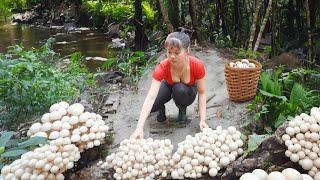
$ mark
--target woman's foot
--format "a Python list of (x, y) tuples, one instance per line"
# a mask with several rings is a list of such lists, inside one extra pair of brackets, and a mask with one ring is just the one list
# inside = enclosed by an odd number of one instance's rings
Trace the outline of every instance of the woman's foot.
[(177, 122), (182, 123), (186, 123), (188, 118), (187, 117), (186, 112), (186, 108), (179, 108), (179, 112), (177, 120)]
[(162, 106), (158, 111), (157, 120), (158, 122), (162, 122), (166, 121), (165, 108), (165, 106)]

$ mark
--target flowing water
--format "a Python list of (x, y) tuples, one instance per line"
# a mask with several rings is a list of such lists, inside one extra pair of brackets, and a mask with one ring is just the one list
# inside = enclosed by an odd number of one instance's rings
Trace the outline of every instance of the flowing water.
[[(29, 48), (33, 47), (38, 48), (46, 42), (50, 38), (54, 38), (53, 50), (58, 53), (63, 57), (67, 56), (74, 52), (80, 52), (86, 57), (103, 57), (107, 58), (116, 56), (117, 52), (116, 50), (109, 47), (110, 42), (102, 31), (98, 30), (91, 30), (87, 28), (80, 28), (71, 30), (67, 30), (70, 28), (59, 27), (61, 28), (41, 28), (30, 25), (24, 24), (20, 24), (14, 25), (0, 20), (0, 53), (4, 53), (7, 51), (7, 47), (13, 45), (22, 43), (24, 47)], [(96, 62), (92, 62), (92, 66), (96, 66)]]

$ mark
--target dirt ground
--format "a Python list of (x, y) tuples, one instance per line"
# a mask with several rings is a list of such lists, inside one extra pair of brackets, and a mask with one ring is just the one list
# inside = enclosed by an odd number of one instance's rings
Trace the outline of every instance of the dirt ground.
[[(191, 55), (196, 56), (204, 62), (206, 68), (207, 94), (207, 105), (206, 122), (210, 127), (214, 128), (218, 125), (226, 127), (233, 125), (239, 128), (245, 118), (245, 108), (248, 103), (236, 103), (229, 101), (226, 86), (224, 70), (224, 64), (229, 61), (221, 56), (215, 49), (199, 49), (191, 51)], [(138, 86), (137, 91), (125, 91), (121, 97), (120, 104), (116, 114), (110, 115), (107, 121), (112, 121), (114, 133), (113, 150), (117, 148), (120, 142), (125, 139), (130, 137), (135, 129), (141, 108), (146, 96), (151, 83), (152, 68), (140, 79)], [(151, 113), (145, 124), (144, 133), (144, 137), (146, 138), (150, 137), (156, 139), (170, 139), (176, 148), (178, 142), (183, 141), (188, 134), (193, 135), (200, 131), (199, 125), (199, 116), (197, 115), (198, 105), (197, 98), (194, 103), (187, 108), (187, 113), (190, 121), (186, 126), (182, 126), (175, 123), (178, 112), (177, 108), (172, 100), (166, 104), (166, 113), (168, 120), (163, 123), (158, 123), (156, 120), (156, 113)], [(165, 58), (165, 53), (161, 52), (158, 58), (159, 62)]]

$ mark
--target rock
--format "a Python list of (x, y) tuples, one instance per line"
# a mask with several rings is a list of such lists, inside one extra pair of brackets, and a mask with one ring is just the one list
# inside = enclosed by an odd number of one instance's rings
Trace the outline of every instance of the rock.
[(23, 23), (31, 23), (34, 19), (38, 17), (40, 15), (37, 12), (33, 11), (25, 11), (27, 12), (16, 14), (15, 13), (12, 17), (12, 22)]
[(293, 163), (289, 158), (285, 156), (285, 152), (287, 149), (282, 140), (281, 137), (285, 132), (285, 127), (287, 127), (287, 123), (285, 123), (278, 128), (275, 134), (264, 140), (259, 147), (259, 148), (245, 156), (244, 155), (228, 166), (223, 174), (222, 173), (221, 179), (229, 180), (235, 179), (239, 179), (241, 175), (247, 172), (251, 172), (255, 169), (263, 169), (267, 171), (273, 171), (277, 170), (280, 171), (286, 168), (291, 167), (297, 170), (302, 173), (307, 173), (297, 163)]
[(127, 45), (123, 42), (123, 40), (119, 38), (114, 38), (116, 39), (112, 39), (112, 43), (110, 45), (111, 47), (116, 48), (123, 48)]
[(285, 67), (285, 70), (289, 71), (296, 68), (301, 67), (301, 65), (302, 61), (294, 54), (289, 52), (290, 53), (285, 52), (278, 56), (273, 57), (268, 63), (267, 61), (267, 67), (270, 69), (274, 69), (279, 66), (282, 65)]
[(108, 170), (104, 170), (97, 166), (97, 160), (102, 157), (105, 156), (104, 152), (103, 145), (101, 146), (92, 148), (87, 150), (82, 153), (81, 154), (81, 158), (75, 163), (75, 167), (69, 170), (68, 170), (64, 173), (65, 177), (65, 179), (76, 180), (80, 179), (83, 180), (91, 180), (114, 179), (108, 177), (112, 177), (113, 173), (112, 171)]
[(106, 34), (108, 38), (119, 38), (120, 36), (120, 23), (118, 24), (111, 23), (107, 28), (108, 30)]
[(108, 59), (107, 58), (99, 57), (86, 57), (85, 60), (88, 61), (107, 61)]
[(117, 83), (122, 82), (123, 76), (124, 76), (123, 73), (122, 73), (118, 71), (113, 71), (105, 73), (100, 73), (96, 75), (96, 78), (99, 83), (99, 84), (114, 83), (114, 84)]
[(87, 27), (81, 27), (79, 28), (75, 28), (76, 31), (89, 31), (91, 29)]

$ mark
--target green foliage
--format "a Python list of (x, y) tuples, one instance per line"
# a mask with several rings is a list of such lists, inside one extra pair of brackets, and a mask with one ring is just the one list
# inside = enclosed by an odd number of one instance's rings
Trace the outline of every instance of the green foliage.
[(1, 0), (0, 3), (0, 16), (4, 16), (5, 20), (6, 22), (7, 20), (7, 18), (11, 16), (13, 12), (20, 12), (27, 8), (26, 0)]
[(153, 64), (153, 59), (152, 57), (149, 61), (147, 58), (144, 52), (140, 51), (130, 52), (132, 51), (124, 51), (115, 58), (111, 58), (102, 65), (102, 68), (107, 70), (110, 69), (115, 69), (120, 71), (126, 75), (124, 76), (129, 77), (129, 78), (131, 82), (136, 83), (139, 79), (146, 71), (149, 66)]
[(88, 84), (90, 82), (92, 82), (92, 75), (85, 73), (87, 71), (77, 65), (79, 62), (79, 54), (72, 54), (70, 65), (64, 71), (48, 61), (56, 61), (58, 57), (50, 48), (49, 41), (45, 45), (38, 50), (34, 49), (26, 50), (21, 46), (10, 47), (10, 51), (6, 54), (0, 54), (0, 121), (6, 128), (13, 129), (17, 127), (21, 123), (32, 120), (32, 117), (42, 114), (52, 104), (63, 100), (71, 102), (76, 99)]
[(231, 47), (233, 46), (232, 41), (229, 35), (227, 36), (223, 35), (222, 31), (218, 31), (220, 32), (215, 32), (213, 33), (211, 38), (214, 42), (215, 45), (219, 48), (224, 48)]
[(95, 1), (96, 0), (86, 1), (88, 0), (83, 0), (83, 2), (87, 9), (93, 13), (93, 16), (97, 16), (101, 15), (103, 16), (107, 16), (111, 22), (114, 22), (123, 21), (133, 17), (134, 13), (133, 4), (132, 6), (132, 1), (124, 1), (124, 0), (113, 2), (107, 1), (109, 2), (104, 2), (99, 0)]
[(270, 136), (271, 135), (266, 134), (260, 135), (258, 135), (254, 133), (251, 135), (249, 135), (248, 145), (247, 150), (243, 153), (246, 154), (247, 154), (256, 150), (264, 140)]
[(240, 48), (238, 52), (237, 52), (235, 56), (237, 57), (235, 58), (243, 58), (252, 59), (256, 59), (260, 56), (262, 55), (258, 52), (254, 52), (254, 51), (250, 49), (246, 49)]
[(151, 6), (149, 2), (145, 1), (143, 1), (142, 4), (142, 9), (145, 19), (149, 21), (153, 21), (154, 19), (155, 13)]
[(12, 8), (10, 4), (11, 1), (9, 0), (1, 0), (0, 3), (0, 16), (4, 16), (6, 22), (7, 20), (7, 18), (12, 15), (11, 10)]
[[(132, 19), (134, 16), (134, 1), (130, 0), (111, 1), (91, 0), (83, 0), (83, 2), (86, 7), (92, 14), (92, 19), (97, 19), (100, 17), (108, 17), (108, 21), (111, 23), (112, 22), (117, 22), (117, 23), (121, 22), (128, 21), (128, 19)], [(153, 8), (148, 1), (142, 1), (142, 6), (143, 20), (146, 21), (151, 22), (153, 21), (155, 16), (155, 12)]]
[(253, 102), (247, 107), (254, 114), (253, 118), (253, 122), (256, 127), (256, 129), (251, 130), (261, 133), (271, 133), (285, 121), (291, 117), (292, 117), (303, 112), (307, 112), (313, 107), (318, 105), (320, 101), (319, 92), (311, 89), (307, 87), (303, 80), (299, 81), (297, 77), (297, 70), (294, 70), (288, 73), (282, 73), (281, 68), (273, 72), (265, 72), (261, 73), (259, 84), (259, 91)]
[(18, 158), (23, 154), (31, 150), (40, 144), (45, 144), (47, 143), (47, 139), (43, 137), (40, 137), (36, 136), (29, 139), (24, 140), (22, 139), (12, 139), (12, 138), (14, 134), (15, 133), (11, 132), (3, 131), (5, 132), (0, 132), (0, 169), (6, 164), (10, 163), (14, 160)]

